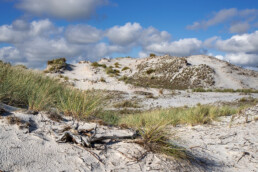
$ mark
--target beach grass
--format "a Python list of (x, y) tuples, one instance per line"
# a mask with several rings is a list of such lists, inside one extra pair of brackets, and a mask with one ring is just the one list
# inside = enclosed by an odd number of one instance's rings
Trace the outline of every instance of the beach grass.
[(4, 103), (18, 107), (28, 108), (29, 109), (39, 111), (46, 111), (52, 108), (56, 108), (60, 111), (66, 113), (64, 114), (72, 115), (76, 117), (86, 117), (93, 114), (101, 109), (100, 107), (102, 98), (96, 93), (92, 91), (83, 92), (74, 88), (68, 86), (58, 80), (46, 75), (41, 72), (36, 72), (31, 70), (20, 68), (3, 63), (0, 63), (0, 101)]

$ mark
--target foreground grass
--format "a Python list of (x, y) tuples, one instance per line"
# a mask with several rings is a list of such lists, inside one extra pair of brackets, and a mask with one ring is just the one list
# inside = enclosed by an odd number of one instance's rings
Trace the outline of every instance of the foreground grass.
[(150, 112), (146, 112), (124, 116), (120, 118), (114, 118), (117, 123), (121, 126), (131, 127), (137, 129), (141, 135), (142, 139), (140, 143), (147, 149), (151, 150), (151, 151), (164, 154), (168, 156), (193, 162), (198, 163), (198, 157), (196, 157), (184, 148), (179, 146), (173, 142), (173, 136), (167, 132), (167, 126), (172, 125), (186, 124), (190, 125), (203, 124), (207, 124), (215, 120), (222, 116), (226, 116), (235, 114), (248, 107), (253, 105), (258, 101), (253, 99), (251, 100), (240, 100), (239, 103), (232, 106), (222, 105), (224, 106), (199, 105), (195, 107), (185, 108), (184, 107), (167, 109), (165, 110), (155, 110)]
[(83, 92), (67, 86), (64, 84), (56, 80), (41, 73), (25, 69), (12, 66), (8, 64), (0, 63), (0, 101), (10, 105), (27, 108), (33, 110), (39, 111), (44, 110), (48, 111), (52, 108), (55, 108), (64, 113), (68, 115), (72, 115), (79, 118), (85, 118), (99, 111), (100, 108), (99, 103), (101, 99), (94, 92), (86, 91), (88, 92)]

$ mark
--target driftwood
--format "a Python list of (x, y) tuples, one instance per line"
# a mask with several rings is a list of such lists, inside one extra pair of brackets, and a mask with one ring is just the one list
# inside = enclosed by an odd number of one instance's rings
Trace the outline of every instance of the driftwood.
[(69, 142), (77, 144), (79, 144), (85, 147), (90, 148), (94, 147), (94, 144), (98, 143), (102, 143), (108, 140), (120, 140), (131, 139), (135, 139), (137, 136), (137, 134), (135, 133), (131, 135), (119, 136), (115, 135), (109, 136), (102, 136), (96, 137), (97, 131), (97, 125), (95, 128), (87, 129), (89, 130), (84, 129), (78, 130), (78, 126), (75, 127), (75, 128), (68, 131), (65, 131), (63, 135), (56, 141), (59, 143), (64, 143)]

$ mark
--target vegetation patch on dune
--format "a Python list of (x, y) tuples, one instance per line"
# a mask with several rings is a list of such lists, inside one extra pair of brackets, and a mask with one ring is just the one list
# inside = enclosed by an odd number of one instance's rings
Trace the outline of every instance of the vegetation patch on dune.
[(132, 76), (128, 78), (127, 82), (137, 86), (150, 87), (158, 88), (173, 89), (184, 89), (200, 87), (208, 87), (214, 85), (214, 80), (213, 76), (214, 72), (209, 66), (205, 65), (192, 66), (187, 62), (186, 58), (173, 57), (167, 56), (162, 57), (154, 57), (150, 60), (142, 63), (137, 66), (138, 71)]
[(210, 89), (200, 88), (197, 88), (193, 89), (193, 92), (223, 92), (238, 93), (258, 93), (258, 90), (254, 89)]
[(258, 100), (254, 99), (245, 99), (233, 104), (229, 104), (220, 106), (210, 105), (198, 105), (195, 107), (184, 107), (165, 109), (151, 111), (135, 114), (125, 116), (119, 120), (119, 124), (125, 124), (131, 127), (136, 127), (136, 128), (148, 126), (152, 126), (156, 124), (161, 121), (166, 121), (170, 124), (175, 126), (181, 124), (195, 125), (202, 124), (208, 124), (222, 116), (226, 116), (235, 114), (246, 108), (256, 104)]
[(99, 67), (107, 68), (105, 67), (108, 67), (104, 64), (99, 64), (98, 62), (94, 62), (90, 65), (96, 68)]
[(48, 61), (47, 65), (48, 64), (46, 71), (45, 69), (46, 74), (47, 73), (49, 72), (50, 73), (55, 73), (59, 72), (67, 66), (66, 61), (66, 59), (64, 58), (59, 58), (57, 59), (56, 59)]

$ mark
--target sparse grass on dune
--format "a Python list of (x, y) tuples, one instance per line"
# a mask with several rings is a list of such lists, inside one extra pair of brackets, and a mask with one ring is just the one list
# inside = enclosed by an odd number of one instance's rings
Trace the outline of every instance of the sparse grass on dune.
[(58, 81), (39, 72), (24, 69), (15, 67), (6, 64), (0, 63), (0, 101), (12, 105), (27, 108), (38, 111), (43, 110), (48, 110), (52, 108), (56, 108), (64, 113), (78, 117), (85, 117), (91, 115), (99, 109), (100, 96), (98, 96), (92, 92), (83, 92), (70, 87)]
[(247, 93), (245, 94), (250, 93), (258, 93), (258, 90), (254, 89), (209, 89), (201, 88), (197, 88), (192, 90), (194, 91), (192, 92), (222, 92), (237, 93)]
[(156, 124), (161, 121), (166, 121), (170, 124), (176, 126), (174, 125), (183, 124), (195, 125), (200, 124), (206, 124), (218, 119), (218, 117), (223, 116), (231, 115), (237, 113), (241, 110), (245, 108), (247, 106), (236, 107), (224, 106), (220, 107), (208, 105), (199, 105), (199, 106), (187, 108), (182, 107), (178, 108), (174, 108), (161, 110), (155, 110), (150, 112), (146, 112), (138, 114), (134, 114), (130, 115), (124, 117), (119, 120), (119, 124), (125, 124), (131, 127), (138, 128), (145, 126), (152, 126)]
[(173, 136), (167, 132), (167, 126), (171, 125), (186, 124), (192, 125), (201, 124), (206, 124), (218, 119), (218, 117), (236, 114), (246, 107), (251, 106), (251, 104), (241, 104), (241, 106), (235, 107), (225, 106), (199, 105), (195, 107), (188, 108), (186, 107), (174, 108), (162, 110), (155, 110), (150, 112), (146, 112), (124, 116), (116, 120), (120, 126), (124, 126), (134, 128), (138, 130), (140, 135), (141, 135), (141, 139), (138, 143), (145, 147), (148, 150), (159, 153), (162, 153), (171, 157), (180, 159), (187, 160), (191, 162), (199, 163), (197, 157), (196, 157), (184, 148), (179, 146), (173, 142)]

